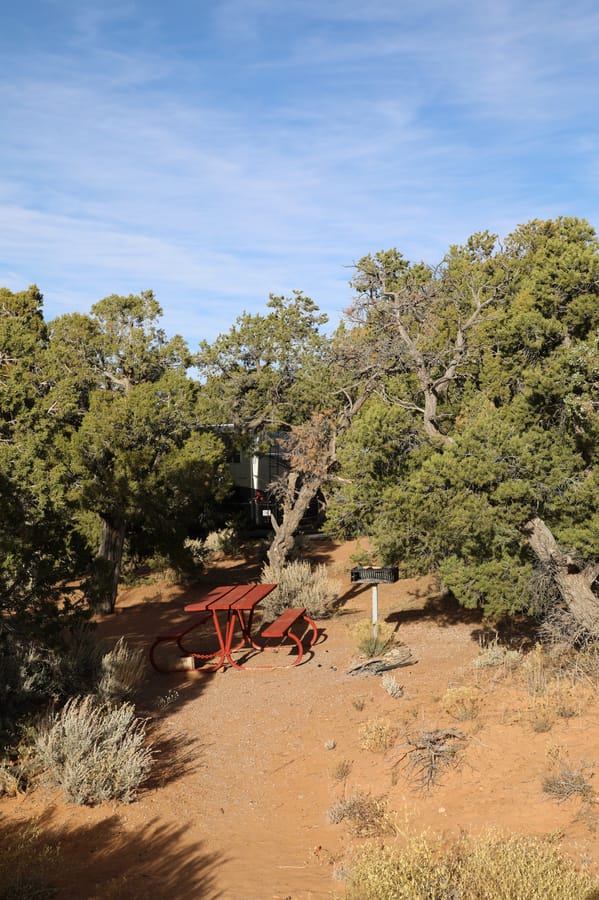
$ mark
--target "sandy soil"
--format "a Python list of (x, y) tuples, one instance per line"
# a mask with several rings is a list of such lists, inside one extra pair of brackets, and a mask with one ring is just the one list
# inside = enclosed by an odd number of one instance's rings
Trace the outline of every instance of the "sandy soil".
[[(538, 731), (546, 700), (533, 697), (502, 670), (474, 668), (482, 628), (477, 615), (449, 607), (433, 595), (426, 579), (379, 586), (379, 616), (395, 625), (398, 641), (411, 648), (413, 664), (393, 672), (405, 691), (395, 699), (382, 688), (380, 677), (348, 675), (348, 669), (358, 658), (352, 627), (370, 615), (371, 587), (349, 583), (353, 545), (314, 541), (312, 558), (325, 563), (344, 588), (342, 607), (336, 616), (318, 623), (323, 636), (298, 668), (263, 671), (194, 672), (159, 675), (149, 669), (140, 707), (149, 716), (158, 751), (155, 774), (134, 804), (80, 809), (41, 789), (0, 803), (4, 822), (38, 819), (41, 829), (60, 841), (68, 865), (55, 872), (59, 898), (221, 898), (225, 900), (308, 900), (343, 896), (342, 873), (349, 848), (361, 841), (350, 834), (346, 822), (330, 825), (327, 813), (335, 802), (355, 789), (386, 797), (402, 834), (427, 830), (442, 836), (496, 828), (508, 832), (559, 835), (564, 852), (596, 872), (599, 853), (594, 807), (575, 798), (558, 804), (542, 790), (556, 747), (574, 763), (598, 761), (597, 703), (584, 684), (574, 690), (575, 716), (554, 716), (550, 731)], [(154, 635), (183, 620), (182, 605), (210, 585), (251, 581), (259, 575), (255, 558), (215, 561), (194, 591), (162, 582), (122, 590), (116, 615), (99, 622), (102, 635), (111, 641), (124, 634), (131, 644), (148, 648)], [(363, 750), (361, 728), (378, 717), (391, 721), (400, 736), (423, 729), (458, 728), (468, 740), (458, 765), (427, 793), (417, 790), (406, 764), (394, 765), (399, 754)], [(446, 708), (447, 690), (466, 685), (478, 705), (478, 716), (468, 721), (457, 721)], [(337, 780), (341, 762), (351, 768), (346, 780)]]

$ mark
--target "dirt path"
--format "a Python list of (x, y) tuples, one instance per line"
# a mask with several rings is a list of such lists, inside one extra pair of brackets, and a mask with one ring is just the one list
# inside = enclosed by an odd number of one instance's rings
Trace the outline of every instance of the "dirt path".
[[(68, 806), (42, 791), (0, 803), (0, 813), (10, 820), (40, 817), (40, 827), (59, 837), (70, 865), (56, 872), (60, 898), (221, 898), (225, 900), (308, 900), (343, 896), (342, 872), (348, 848), (355, 842), (345, 823), (330, 824), (326, 813), (339, 798), (356, 789), (385, 796), (401, 828), (445, 834), (496, 828), (536, 834), (562, 832), (564, 849), (579, 862), (595, 865), (599, 851), (592, 808), (581, 815), (577, 800), (556, 804), (541, 791), (551, 749), (560, 746), (577, 758), (599, 759), (596, 706), (586, 704), (575, 717), (558, 719), (548, 733), (537, 732), (531, 727), (530, 702), (515, 686), (474, 669), (480, 624), (475, 617), (431, 603), (428, 582), (413, 580), (379, 587), (379, 614), (397, 625), (399, 638), (412, 650), (414, 665), (395, 671), (404, 695), (395, 699), (382, 689), (380, 678), (350, 676), (346, 671), (357, 656), (351, 626), (370, 614), (370, 587), (349, 585), (351, 546), (320, 542), (314, 552), (348, 588), (341, 614), (320, 623), (325, 633), (312, 658), (298, 668), (269, 671), (149, 675), (142, 701), (152, 716), (160, 751), (155, 775), (136, 803), (129, 806), (107, 805), (91, 809)], [(387, 719), (403, 734), (420, 728), (459, 727), (468, 739), (459, 767), (448, 773), (428, 795), (417, 792), (404, 767), (393, 768), (389, 756), (361, 749), (361, 729), (374, 719)], [(102, 634), (112, 640), (123, 634), (132, 643), (147, 647), (151, 637), (176, 619), (187, 596), (179, 587), (160, 583), (123, 591), (117, 615), (101, 623)], [(472, 721), (456, 722), (445, 709), (444, 698), (449, 687), (466, 684), (476, 696), (479, 712)], [(236, 560), (208, 570), (206, 584), (256, 578), (256, 561)], [(346, 780), (338, 780), (342, 764), (350, 769)]]

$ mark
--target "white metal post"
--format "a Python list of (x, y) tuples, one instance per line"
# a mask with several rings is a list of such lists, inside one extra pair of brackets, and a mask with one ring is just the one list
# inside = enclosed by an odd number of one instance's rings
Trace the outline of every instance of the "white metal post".
[(374, 583), (372, 587), (372, 615), (373, 635), (375, 639), (378, 637), (378, 584)]

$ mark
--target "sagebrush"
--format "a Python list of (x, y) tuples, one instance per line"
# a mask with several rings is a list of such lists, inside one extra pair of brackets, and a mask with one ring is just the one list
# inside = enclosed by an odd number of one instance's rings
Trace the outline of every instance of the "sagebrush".
[(101, 672), (97, 687), (97, 693), (104, 700), (120, 700), (134, 695), (142, 683), (145, 673), (145, 662), (143, 650), (130, 648), (123, 638), (119, 638), (113, 649), (103, 655), (100, 666)]
[(132, 801), (141, 785), (147, 779), (152, 763), (152, 748), (146, 744), (146, 730), (144, 721), (136, 717), (133, 705), (127, 702), (117, 706), (98, 703), (92, 696), (70, 699), (60, 711), (51, 715), (38, 730), (34, 744), (35, 754), (51, 781), (61, 787), (68, 802), (79, 804), (92, 804), (109, 800)]
[(330, 615), (339, 595), (340, 584), (328, 578), (326, 566), (322, 565), (312, 566), (309, 562), (300, 560), (291, 562), (278, 574), (267, 564), (263, 570), (261, 580), (263, 584), (277, 584), (277, 588), (263, 601), (261, 607), (264, 611), (265, 621), (270, 621), (286, 609), (296, 607), (304, 607), (312, 618), (324, 618)]

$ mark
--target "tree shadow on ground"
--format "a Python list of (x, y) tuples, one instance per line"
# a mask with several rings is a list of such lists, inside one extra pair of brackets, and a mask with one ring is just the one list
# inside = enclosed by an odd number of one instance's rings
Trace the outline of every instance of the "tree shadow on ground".
[(337, 617), (342, 617), (348, 615), (355, 615), (355, 610), (347, 610), (345, 607), (347, 603), (358, 596), (364, 590), (364, 585), (360, 584), (353, 584), (349, 589), (339, 594), (332, 607), (332, 613)]
[(472, 632), (472, 638), (483, 648), (495, 643), (513, 649), (524, 651), (531, 649), (539, 641), (538, 622), (534, 619), (523, 615), (517, 616), (493, 625), (481, 623), (481, 627)]
[(198, 740), (191, 737), (188, 733), (182, 734), (165, 733), (161, 728), (158, 719), (150, 722), (147, 734), (153, 750), (153, 762), (149, 777), (145, 785), (145, 790), (151, 790), (160, 789), (194, 772), (198, 767), (202, 766), (202, 758), (205, 748), (200, 746)]
[(509, 619), (493, 624), (485, 621), (483, 609), (468, 609), (460, 605), (454, 595), (448, 592), (439, 592), (433, 595), (427, 592), (413, 591), (411, 602), (422, 604), (415, 607), (392, 612), (387, 615), (385, 620), (390, 623), (394, 623), (396, 632), (401, 625), (412, 622), (433, 621), (442, 628), (458, 624), (472, 625), (471, 639), (483, 647), (495, 641), (510, 648), (523, 649), (534, 644), (537, 637), (537, 623), (532, 619), (523, 615), (516, 615)]
[[(327, 536), (319, 534), (309, 536), (305, 536), (300, 540), (299, 551), (301, 554), (302, 558), (308, 558), (313, 565), (323, 565), (327, 566), (331, 563), (335, 556), (335, 552), (339, 546), (338, 542)], [(351, 566), (348, 562), (348, 571)]]
[(433, 621), (441, 627), (447, 627), (457, 624), (465, 624), (480, 627), (483, 620), (483, 612), (479, 609), (467, 609), (459, 604), (453, 595), (446, 593), (431, 594), (430, 592), (421, 592), (417, 591), (412, 594), (412, 602), (422, 603), (416, 607), (399, 610), (389, 613), (386, 617), (387, 622), (396, 624), (396, 630), (401, 625), (412, 622)]
[(83, 897), (93, 900), (137, 900), (141, 895), (160, 900), (189, 896), (215, 899), (223, 895), (215, 887), (215, 870), (226, 860), (216, 854), (206, 852), (201, 842), (188, 840), (186, 825), (176, 826), (151, 820), (135, 831), (127, 831), (122, 819), (115, 814), (91, 825), (64, 826), (56, 823), (52, 807), (39, 817), (18, 823), (5, 821), (0, 824), (0, 842), (3, 852), (0, 868), (0, 898), (55, 897), (59, 900), (78, 900)]
[[(190, 614), (184, 611), (185, 604), (193, 601), (207, 590), (180, 586), (170, 586), (165, 590), (152, 585), (139, 601), (117, 608), (114, 615), (101, 617), (97, 623), (98, 637), (112, 646), (121, 636), (131, 648), (142, 650), (146, 666), (146, 677), (136, 700), (143, 713), (159, 719), (167, 718), (173, 710), (180, 707), (188, 700), (195, 700), (203, 691), (211, 674), (200, 675), (193, 672), (180, 671), (167, 674), (159, 674), (150, 666), (149, 651), (157, 635), (175, 633), (191, 620)], [(169, 651), (175, 659), (179, 655), (175, 643)]]

